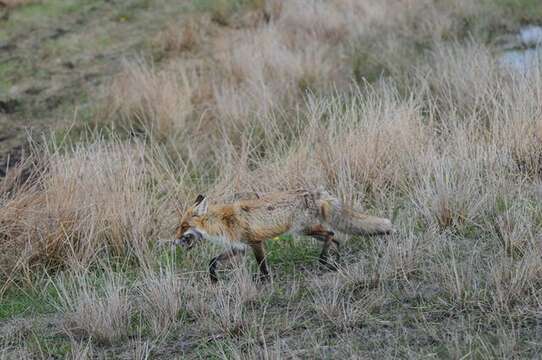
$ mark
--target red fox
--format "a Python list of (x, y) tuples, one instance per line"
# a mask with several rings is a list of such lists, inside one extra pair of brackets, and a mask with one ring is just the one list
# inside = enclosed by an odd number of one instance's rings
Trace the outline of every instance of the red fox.
[(209, 269), (211, 281), (215, 283), (218, 279), (216, 272), (219, 264), (236, 256), (243, 254), (248, 247), (252, 248), (260, 270), (260, 280), (267, 280), (269, 276), (264, 249), (264, 241), (287, 233), (292, 234), (310, 236), (323, 242), (323, 248), (320, 257), (320, 262), (326, 265), (333, 265), (328, 260), (331, 248), (338, 251), (339, 243), (334, 237), (334, 230), (354, 235), (386, 234), (392, 231), (392, 225), (389, 219), (367, 215), (346, 207), (336, 198), (324, 191), (297, 190), (271, 193), (227, 204), (208, 205), (208, 199), (199, 194), (194, 203), (181, 217), (173, 244), (185, 246), (188, 250), (203, 239), (223, 245), (226, 251), (210, 260)]

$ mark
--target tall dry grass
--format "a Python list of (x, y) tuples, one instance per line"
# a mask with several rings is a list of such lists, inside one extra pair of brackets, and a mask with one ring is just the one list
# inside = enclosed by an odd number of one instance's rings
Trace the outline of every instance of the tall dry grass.
[(65, 330), (73, 336), (79, 337), (84, 336), (102, 344), (111, 344), (123, 340), (128, 336), (130, 329), (130, 319), (133, 303), (130, 299), (126, 286), (121, 282), (125, 280), (119, 279), (117, 275), (110, 274), (106, 277), (101, 291), (85, 274), (77, 274), (71, 279), (62, 279), (55, 284), (58, 295), (58, 301), (56, 305), (65, 318)]
[[(186, 330), (214, 344), (217, 357), (285, 356), (295, 348), (300, 357), (323, 354), (357, 357), (361, 352), (352, 338), (375, 339), (363, 331), (379, 330), (385, 345), (363, 353), (370, 356), (416, 355), (419, 342), (441, 342), (453, 358), (471, 352), (482, 357), (513, 355), (520, 336), (514, 329), (521, 319), (538, 317), (540, 306), (540, 196), (542, 75), (538, 66), (526, 73), (515, 73), (500, 64), (493, 49), (475, 39), (461, 39), (461, 18), (481, 16), (481, 6), (467, 1), (435, 2), (431, 1), (383, 2), (354, 1), (266, 2), (265, 15), (248, 28), (226, 28), (211, 43), (186, 45), (187, 32), (167, 32), (164, 46), (174, 54), (161, 68), (140, 62), (125, 63), (124, 72), (112, 82), (101, 121), (124, 135), (69, 148), (37, 147), (34, 155), (40, 167), (26, 185), (0, 187), (1, 270), (4, 278), (16, 278), (25, 269), (37, 269), (36, 265), (82, 271), (100, 265), (100, 257), (135, 258), (143, 270), (136, 287), (127, 289), (111, 279), (102, 294), (84, 276), (74, 290), (60, 283), (61, 312), (76, 325), (66, 330), (82, 329), (86, 337), (112, 343), (134, 335), (126, 319), (138, 312), (153, 342), (167, 341), (169, 333)], [(297, 263), (294, 272), (280, 261), (274, 265), (278, 282), (263, 290), (251, 282), (247, 262), (224, 283), (212, 288), (205, 283), (202, 274), (214, 249), (209, 247), (185, 256), (174, 268), (158, 272), (161, 253), (152, 247), (155, 240), (172, 236), (178, 207), (182, 212), (198, 192), (206, 192), (215, 203), (241, 192), (260, 192), (299, 187), (327, 188), (350, 204), (393, 219), (397, 232), (384, 240), (356, 239), (347, 244), (346, 264), (329, 277)], [(148, 357), (158, 347), (143, 339), (134, 346), (138, 357)], [(491, 348), (482, 332), (492, 331), (507, 342)], [(394, 312), (402, 306), (422, 317), (397, 319)], [(381, 70), (373, 84), (363, 80), (373, 63)], [(331, 350), (320, 347), (331, 334), (342, 334)], [(414, 345), (404, 329), (412, 329), (422, 340)], [(353, 55), (370, 57), (357, 71)], [(494, 327), (489, 330), (476, 323), (481, 317)], [(309, 291), (303, 291), (308, 272), (312, 272)], [(187, 52), (202, 60), (187, 61)], [(429, 50), (420, 55), (416, 43)], [(112, 324), (104, 320), (102, 313), (111, 315)], [(194, 22), (192, 32), (203, 34)], [(205, 45), (209, 56), (201, 57)]]
[(185, 299), (185, 294), (183, 294), (183, 286), (180, 279), (176, 276), (172, 269), (163, 269), (157, 274), (153, 272), (148, 273), (144, 279), (143, 279), (139, 295), (142, 301), (141, 307), (143, 315), (147, 320), (148, 324), (153, 336), (164, 336), (174, 326), (180, 323), (180, 312), (183, 307)]
[(143, 265), (148, 258), (145, 254), (149, 252), (149, 240), (157, 237), (160, 224), (166, 220), (162, 215), (171, 204), (172, 195), (157, 195), (164, 191), (149, 172), (147, 151), (142, 144), (107, 144), (100, 140), (89, 146), (78, 146), (67, 152), (56, 149), (40, 148), (36, 153), (36, 159), (41, 165), (30, 182), (3, 195), (0, 219), (2, 238), (2, 270), (5, 277), (15, 276), (36, 266), (45, 265), (51, 268), (68, 265), (78, 268), (84, 268), (95, 262), (105, 254), (116, 256), (129, 255), (138, 259)]
[(161, 138), (170, 137), (181, 137), (188, 132), (188, 121), (192, 112), (191, 103), (192, 90), (187, 82), (186, 75), (179, 71), (173, 78), (171, 73), (156, 70), (140, 62), (136, 62), (124, 65), (125, 71), (116, 77), (111, 86), (110, 95), (107, 99), (107, 107), (103, 116), (107, 117), (114, 113), (118, 119), (115, 123), (122, 128), (138, 132), (147, 132)]
[[(195, 137), (182, 137), (181, 152), (171, 152), (171, 144), (164, 145), (99, 141), (64, 152), (60, 149), (47, 150), (40, 155), (44, 165), (31, 184), (4, 196), (2, 228), (8, 249), (24, 249), (27, 264), (41, 258), (52, 264), (68, 259), (88, 265), (102, 250), (107, 249), (113, 254), (131, 253), (144, 260), (149, 252), (149, 241), (165, 234), (164, 227), (174, 224), (174, 208), (186, 206), (195, 190), (208, 192), (217, 200), (236, 192), (273, 190), (303, 186), (327, 188), (358, 207), (362, 202), (389, 214), (400, 206), (400, 202), (409, 201), (421, 223), (437, 232), (449, 229), (460, 232), (487, 230), (487, 218), (496, 214), (497, 202), (511, 198), (506, 192), (536, 187), (539, 170), (539, 112), (540, 76), (536, 70), (527, 75), (511, 73), (489, 58), (490, 53), (483, 45), (471, 43), (463, 47), (453, 43), (449, 49), (438, 48), (428, 62), (440, 76), (417, 75), (406, 98), (392, 80), (368, 87), (352, 87), (346, 99), (339, 91), (327, 96), (310, 95), (304, 99), (304, 108), (289, 116), (270, 110), (241, 127), (225, 129), (226, 120), (216, 120), (199, 129)], [(480, 71), (467, 71), (469, 67), (483, 69), (487, 77), (472, 87)], [(157, 106), (156, 110), (169, 112), (167, 107)], [(452, 50), (457, 56), (443, 56)]]

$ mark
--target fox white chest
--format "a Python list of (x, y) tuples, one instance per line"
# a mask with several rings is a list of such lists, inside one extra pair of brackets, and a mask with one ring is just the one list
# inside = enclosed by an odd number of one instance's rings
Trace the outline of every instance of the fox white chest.
[(205, 239), (210, 242), (223, 247), (227, 249), (231, 249), (242, 250), (246, 249), (247, 245), (241, 242), (236, 241), (232, 241), (227, 238), (224, 236), (211, 235), (206, 233), (203, 233)]

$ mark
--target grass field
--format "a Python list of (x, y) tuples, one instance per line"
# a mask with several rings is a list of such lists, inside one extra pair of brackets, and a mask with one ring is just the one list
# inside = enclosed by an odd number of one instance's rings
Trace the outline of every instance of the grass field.
[[(209, 0), (180, 1), (138, 0), (100, 1), (72, 0), (68, 1), (7, 1), (0, 25), (0, 64), (0, 128), (11, 131), (5, 150), (21, 149), (0, 183), (0, 358), (241, 359), (293, 359), (440, 358), (452, 359), (537, 358), (542, 351), (542, 68), (539, 62), (520, 72), (502, 64), (503, 45), (525, 25), (542, 24), (542, 4), (533, 0), (411, 0), (407, 1), (333, 0)], [(286, 236), (266, 242), (272, 281), (263, 285), (252, 280), (257, 267), (251, 255), (224, 269), (218, 286), (208, 282), (208, 261), (222, 249), (206, 243), (189, 252), (158, 244), (173, 237), (179, 214), (202, 192), (214, 203), (248, 191), (260, 192), (300, 188), (326, 188), (346, 202), (392, 220), (396, 231), (387, 237), (343, 237), (339, 270), (330, 271), (318, 265), (320, 244), (311, 239)]]

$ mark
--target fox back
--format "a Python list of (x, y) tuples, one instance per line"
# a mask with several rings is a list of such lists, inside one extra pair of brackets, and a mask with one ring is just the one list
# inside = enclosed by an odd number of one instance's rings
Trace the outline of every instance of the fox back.
[(351, 234), (362, 234), (385, 233), (391, 231), (391, 224), (389, 220), (366, 215), (346, 207), (336, 198), (324, 191), (297, 190), (271, 193), (249, 199), (241, 200), (228, 204), (220, 204), (208, 206), (202, 203), (187, 210), (182, 219), (178, 232), (178, 236), (185, 232), (190, 228), (194, 228), (208, 239), (221, 242), (250, 243), (259, 242), (278, 236), (285, 233), (304, 234), (307, 228), (321, 224), (336, 230)]

